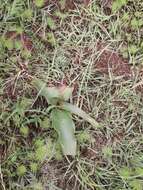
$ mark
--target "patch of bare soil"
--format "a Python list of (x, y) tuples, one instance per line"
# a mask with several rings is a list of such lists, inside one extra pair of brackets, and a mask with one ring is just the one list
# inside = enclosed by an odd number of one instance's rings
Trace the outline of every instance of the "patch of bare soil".
[[(73, 168), (70, 168), (68, 172), (67, 172), (69, 165), (69, 164), (65, 158), (63, 161), (54, 161), (54, 160), (47, 163), (45, 161), (45, 163), (42, 167), (41, 171), (41, 175), (44, 186), (45, 190), (49, 190), (52, 185), (56, 186), (58, 188), (70, 190), (76, 190), (78, 189), (77, 186), (75, 186), (76, 182), (76, 180), (75, 176), (72, 176), (70, 172), (70, 170), (75, 169), (76, 169), (76, 163), (71, 166)], [(75, 189), (76, 187), (77, 189)]]
[(110, 15), (111, 13), (113, 0), (102, 0), (100, 1), (99, 2), (100, 6), (102, 7), (105, 13), (105, 14)]
[[(111, 73), (117, 76), (129, 77), (132, 75), (132, 71), (131, 66), (128, 61), (129, 60), (124, 59), (119, 53), (113, 50), (110, 50), (109, 47), (106, 46), (105, 42), (98, 42), (94, 50), (94, 48), (85, 47), (85, 48), (78, 49), (74, 49), (69, 51), (71, 55), (72, 59), (72, 64), (77, 65), (79, 65), (79, 67), (84, 64), (84, 60), (91, 57), (91, 56), (94, 57), (95, 63), (93, 66), (95, 70), (96, 70), (101, 73), (99, 74), (104, 74), (109, 75), (107, 74)], [(94, 55), (95, 54), (97, 55)]]
[(92, 144), (92, 148), (87, 147), (82, 149), (81, 151), (81, 155), (82, 157), (86, 157), (88, 159), (92, 160), (96, 160), (97, 162), (101, 161), (101, 157), (102, 159), (101, 154), (102, 148), (106, 145), (108, 140), (107, 139), (105, 136), (106, 135), (100, 134), (96, 135), (93, 137), (96, 139), (93, 145)]
[(121, 55), (120, 55), (116, 52), (115, 52), (108, 50), (104, 50), (96, 60), (95, 63), (95, 68), (100, 74), (104, 74), (107, 75), (112, 74), (116, 76), (121, 76), (125, 79), (127, 79), (131, 78), (132, 74), (132, 71), (131, 66), (127, 60), (123, 59)]
[(110, 8), (111, 10), (112, 6), (113, 0), (101, 0), (100, 3), (101, 4), (103, 8)]
[(98, 49), (101, 53), (99, 57), (98, 58), (95, 63), (95, 67), (100, 73), (105, 74), (109, 74), (110, 72), (117, 76), (122, 76), (127, 77), (131, 76), (132, 72), (131, 71), (131, 66), (128, 62), (128, 60), (123, 59), (123, 57), (121, 55), (114, 51), (112, 51), (108, 49), (104, 46), (101, 44), (100, 43), (97, 49)]

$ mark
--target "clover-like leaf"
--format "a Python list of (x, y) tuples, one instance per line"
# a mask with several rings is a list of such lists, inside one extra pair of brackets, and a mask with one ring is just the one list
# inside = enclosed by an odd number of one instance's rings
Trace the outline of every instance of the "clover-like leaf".
[(61, 145), (62, 149), (64, 155), (70, 155), (74, 156), (76, 153), (76, 140), (74, 134), (75, 130), (75, 126), (70, 113), (66, 111), (62, 110), (55, 108), (57, 109), (53, 109), (51, 115), (52, 123), (53, 127), (57, 132), (59, 136), (59, 141)]

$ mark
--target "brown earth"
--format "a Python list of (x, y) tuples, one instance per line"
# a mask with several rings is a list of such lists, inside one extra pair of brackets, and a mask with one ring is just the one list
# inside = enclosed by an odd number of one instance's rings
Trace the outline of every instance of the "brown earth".
[[(102, 74), (106, 74), (107, 75), (110, 73), (114, 74), (112, 75), (127, 77), (131, 77), (132, 73), (131, 65), (129, 64), (128, 60), (123, 58), (119, 53), (113, 50), (110, 50), (108, 46), (108, 49), (107, 46), (105, 42), (98, 42), (96, 46), (95, 44), (95, 49), (87, 47), (80, 49), (75, 49), (69, 50), (70, 54), (71, 54), (72, 64), (79, 65), (83, 65), (84, 59), (87, 59), (87, 57), (93, 56), (95, 61), (95, 64), (93, 65), (94, 69), (95, 69)], [(94, 55), (95, 52), (95, 54), (98, 53), (94, 56)]]
[(128, 60), (125, 60), (119, 53), (112, 50), (107, 49), (105, 45), (102, 44), (104, 43), (99, 43), (97, 47), (97, 51), (101, 52), (100, 56), (98, 58), (95, 62), (95, 67), (100, 73), (105, 74), (109, 74), (110, 72), (117, 76), (122, 76), (127, 77), (131, 76), (132, 72), (131, 69), (131, 65), (129, 65)]

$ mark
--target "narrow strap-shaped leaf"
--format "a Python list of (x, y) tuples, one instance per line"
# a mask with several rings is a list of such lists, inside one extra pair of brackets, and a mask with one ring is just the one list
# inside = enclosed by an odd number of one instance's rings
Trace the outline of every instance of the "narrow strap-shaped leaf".
[(90, 123), (92, 126), (97, 127), (99, 128), (100, 126), (100, 124), (91, 117), (85, 112), (79, 108), (75, 105), (69, 103), (63, 102), (61, 106), (61, 108), (74, 114), (77, 115)]
[(59, 137), (59, 141), (62, 147), (62, 148), (64, 155), (70, 155), (74, 156), (76, 153), (76, 140), (74, 134), (75, 130), (75, 126), (70, 113), (64, 110), (61, 110), (56, 108), (52, 110), (51, 116), (53, 128), (58, 132)]

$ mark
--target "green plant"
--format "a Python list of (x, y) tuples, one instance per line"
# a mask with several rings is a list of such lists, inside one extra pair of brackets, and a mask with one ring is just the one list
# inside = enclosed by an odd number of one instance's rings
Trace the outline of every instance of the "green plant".
[(23, 11), (22, 15), (21, 15), (23, 19), (31, 20), (32, 19), (33, 13), (31, 9), (27, 9)]
[(52, 32), (48, 32), (50, 33), (47, 33), (47, 40), (53, 47), (56, 46), (56, 40), (54, 34)]
[(112, 11), (115, 12), (119, 10), (121, 8), (123, 7), (121, 6), (125, 6), (127, 4), (128, 0), (115, 0), (112, 5)]
[(43, 190), (43, 187), (41, 183), (34, 183), (32, 187), (33, 190)]
[(112, 149), (113, 148), (106, 146), (108, 147), (103, 147), (102, 152), (105, 158), (111, 158), (113, 154)]
[(132, 172), (131, 168), (127, 167), (124, 167), (120, 168), (119, 172), (120, 176), (124, 179), (128, 179), (132, 176)]
[(92, 136), (86, 131), (81, 131), (77, 136), (78, 142), (82, 144), (89, 142), (91, 142)]
[(56, 25), (54, 21), (51, 17), (48, 17), (47, 19), (47, 23), (49, 27), (51, 30), (55, 30), (56, 29)]
[(25, 166), (24, 165), (20, 165), (17, 169), (17, 174), (18, 176), (22, 176), (25, 175), (26, 171), (27, 171)]
[(37, 163), (32, 162), (31, 164), (30, 162), (30, 170), (33, 172), (37, 172), (38, 167)]
[(138, 179), (133, 179), (135, 180), (130, 181), (129, 185), (131, 186), (133, 190), (142, 190), (143, 185), (142, 181)]
[(29, 133), (29, 128), (27, 126), (23, 126), (20, 128), (20, 132), (23, 136), (27, 137)]
[(76, 139), (74, 135), (75, 130), (75, 126), (74, 122), (72, 118), (72, 114), (75, 114), (89, 122), (92, 126), (97, 127), (99, 127), (99, 124), (92, 118), (82, 110), (76, 106), (66, 102), (70, 97), (72, 94), (73, 89), (74, 88), (65, 86), (61, 87), (46, 87), (46, 83), (45, 83), (39, 79), (36, 78), (32, 79), (32, 85), (39, 91), (39, 95), (40, 95), (46, 98), (47, 102), (52, 105), (51, 118), (53, 128), (56, 130), (59, 136), (59, 142), (61, 145), (64, 155), (76, 155)]
[(42, 161), (48, 156), (47, 153), (47, 147), (48, 146), (44, 145), (39, 147), (35, 150), (35, 152), (34, 156), (37, 161)]
[(35, 0), (35, 5), (39, 8), (41, 8), (44, 4), (45, 3), (44, 0)]

